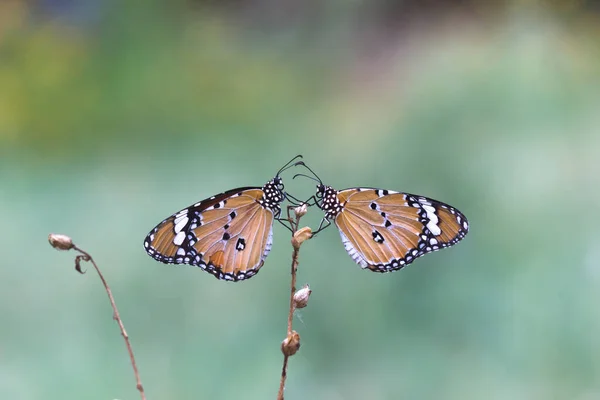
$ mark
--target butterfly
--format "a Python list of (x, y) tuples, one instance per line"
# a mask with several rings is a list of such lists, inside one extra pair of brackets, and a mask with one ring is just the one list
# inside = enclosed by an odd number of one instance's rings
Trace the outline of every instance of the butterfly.
[(258, 273), (271, 249), (273, 220), (279, 220), (281, 209), (281, 203), (287, 198), (280, 174), (287, 169), (294, 166), (293, 162), (303, 156), (299, 155), (283, 166), (271, 180), (261, 187), (239, 187), (211, 197), (194, 204), (168, 217), (151, 230), (144, 240), (144, 247), (147, 253), (156, 260), (168, 264), (186, 264), (199, 267), (213, 275), (218, 279), (230, 281), (239, 281), (250, 278)]
[(468, 220), (459, 210), (445, 203), (422, 196), (382, 189), (357, 187), (340, 190), (324, 185), (318, 176), (303, 163), (298, 162), (303, 165), (314, 175), (316, 179), (303, 174), (298, 174), (294, 177), (301, 175), (317, 181), (317, 193), (311, 198), (317, 206), (326, 213), (315, 234), (326, 228), (333, 221), (337, 227), (346, 250), (353, 260), (362, 267), (378, 272), (389, 272), (401, 269), (423, 255), (454, 245), (465, 237), (469, 229)]

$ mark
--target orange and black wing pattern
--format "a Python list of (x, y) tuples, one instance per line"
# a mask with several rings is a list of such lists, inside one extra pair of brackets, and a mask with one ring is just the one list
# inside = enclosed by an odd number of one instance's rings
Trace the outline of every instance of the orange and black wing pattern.
[[(247, 279), (255, 275), (262, 266), (271, 248), (273, 220), (279, 212), (279, 204), (284, 198), (267, 199), (265, 188), (247, 187), (228, 191), (195, 204), (182, 210), (161, 222), (148, 234), (144, 242), (145, 251), (155, 259), (164, 263), (196, 265), (212, 274), (218, 279), (236, 281)], [(269, 186), (268, 191), (272, 196), (277, 194)]]
[(339, 191), (329, 190), (329, 199), (325, 195), (323, 204), (327, 204), (326, 217), (332, 218), (338, 228), (346, 250), (353, 259), (364, 268), (379, 272), (387, 272), (397, 270), (411, 263), (417, 258), (434, 251), (451, 246), (463, 239), (468, 232), (469, 226), (466, 217), (459, 211), (450, 205), (422, 196), (385, 190), (368, 188), (353, 188)]

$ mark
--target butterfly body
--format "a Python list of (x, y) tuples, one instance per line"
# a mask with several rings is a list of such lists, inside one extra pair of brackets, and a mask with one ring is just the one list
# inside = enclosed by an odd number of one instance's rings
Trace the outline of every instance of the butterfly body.
[(247, 279), (255, 275), (262, 266), (271, 249), (273, 220), (278, 218), (281, 212), (281, 204), (286, 198), (281, 178), (277, 176), (261, 187), (244, 187), (230, 190), (194, 204), (174, 214), (157, 225), (147, 236), (144, 242), (144, 247), (147, 253), (156, 260), (168, 264), (186, 264), (200, 267), (213, 275), (218, 279), (237, 281)]
[(351, 188), (338, 191), (331, 187), (319, 183), (315, 202), (325, 213), (324, 222), (333, 221), (337, 227), (346, 250), (353, 260), (363, 267), (378, 272), (388, 272), (400, 269), (426, 254), (455, 244), (464, 238), (468, 231), (468, 221), (462, 213), (453, 207), (441, 202), (421, 196), (382, 189), (370, 188)]

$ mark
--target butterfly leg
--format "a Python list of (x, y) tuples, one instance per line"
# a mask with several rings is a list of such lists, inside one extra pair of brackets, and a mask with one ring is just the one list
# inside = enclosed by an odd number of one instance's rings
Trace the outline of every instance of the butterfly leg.
[(278, 218), (275, 219), (291, 232), (293, 233), (294, 232), (291, 226), (289, 226), (290, 222), (288, 219)]
[[(311, 196), (311, 197), (302, 203), (307, 204), (307, 206), (312, 206), (317, 205), (317, 198), (316, 200), (315, 196)], [(312, 200), (312, 204), (311, 202)]]
[[(317, 201), (314, 195), (312, 196), (306, 200), (301, 200), (294, 198), (299, 204), (296, 205), (301, 205), (305, 204), (310, 207), (311, 206), (313, 206), (317, 204)], [(311, 202), (312, 200), (312, 204)]]
[(274, 216), (275, 221), (276, 220), (283, 225), (286, 229), (290, 230), (290, 232), (294, 232), (293, 230), (292, 221), (290, 218), (290, 213), (289, 209), (294, 207), (292, 206), (288, 206), (288, 217), (286, 218), (281, 218), (281, 210), (279, 209)]
[(288, 193), (285, 193), (286, 199), (295, 207), (299, 206), (305, 203), (304, 201), (300, 200), (292, 195)]
[(331, 223), (331, 221), (325, 218), (324, 217), (321, 221), (321, 222), (318, 229), (314, 232), (312, 234), (313, 237), (320, 232), (328, 227)]
[[(294, 231), (298, 229), (297, 223), (292, 213), (293, 211), (295, 214), (295, 209), (299, 206), (305, 204), (311, 206), (309, 202), (311, 199), (304, 201), (299, 200), (292, 196), (291, 197), (299, 203), (293, 204), (287, 206), (287, 218), (280, 218), (279, 214), (274, 217), (278, 221), (289, 230), (293, 233)], [(289, 193), (285, 195), (290, 196)]]
[[(288, 193), (286, 193), (286, 197), (289, 202), (294, 206), (296, 207), (305, 204), (310, 207), (315, 205), (318, 203), (314, 195), (306, 200), (301, 200), (295, 197)], [(293, 201), (290, 200), (295, 200)]]

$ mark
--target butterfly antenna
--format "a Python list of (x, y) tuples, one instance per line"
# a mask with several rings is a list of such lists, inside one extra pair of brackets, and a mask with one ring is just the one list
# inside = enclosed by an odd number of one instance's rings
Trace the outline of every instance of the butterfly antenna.
[(288, 162), (278, 171), (276, 175), (277, 177), (285, 170), (297, 165), (299, 163), (293, 164), (292, 164), (294, 161), (298, 159), (304, 157), (301, 155), (297, 155)]
[(318, 183), (320, 183), (317, 179), (311, 176), (305, 174), (299, 173), (295, 175), (294, 175), (292, 179), (294, 179), (299, 176), (305, 177), (314, 181)]
[(321, 185), (323, 185), (322, 181), (318, 175), (302, 161), (298, 161), (300, 162), (297, 162), (293, 165), (301, 165), (305, 167), (313, 176), (313, 177), (303, 174), (297, 174), (293, 177), (295, 178), (297, 176), (303, 176), (314, 180), (320, 184)]

